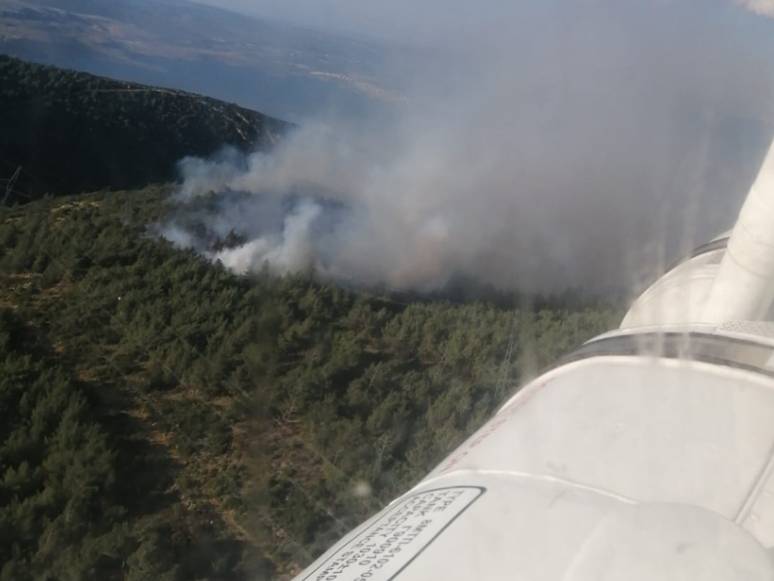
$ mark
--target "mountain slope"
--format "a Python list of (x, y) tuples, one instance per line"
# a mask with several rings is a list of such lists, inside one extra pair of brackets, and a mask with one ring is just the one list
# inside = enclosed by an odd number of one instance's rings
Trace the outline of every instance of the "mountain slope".
[(348, 530), (418, 479), (491, 414), (529, 369), (545, 365), (590, 336), (608, 328), (617, 313), (606, 306), (579, 308), (548, 301), (538, 312), (499, 308), (483, 303), (453, 305), (442, 301), (409, 301), (345, 290), (301, 277), (239, 277), (189, 251), (179, 250), (148, 233), (171, 211), (167, 188), (154, 186), (138, 191), (90, 194), (40, 200), (0, 212), (0, 358), (0, 579), (157, 579), (162, 580), (287, 578)]
[(271, 145), (288, 126), (283, 122), (239, 106), (184, 92), (136, 84), (30, 63), (0, 54), (0, 179), (9, 179), (19, 165), (23, 167), (12, 196), (6, 203), (38, 197), (45, 193), (63, 194), (94, 190), (107, 187), (118, 189), (135, 187), (175, 179), (175, 163), (187, 155), (208, 156), (227, 144), (243, 150)]

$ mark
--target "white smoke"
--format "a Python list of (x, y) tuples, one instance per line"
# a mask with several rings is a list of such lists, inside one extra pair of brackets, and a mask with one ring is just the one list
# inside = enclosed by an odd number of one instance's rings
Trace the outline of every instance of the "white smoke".
[(510, 22), (508, 33), (466, 49), (465, 58), (455, 62), (455, 77), (429, 72), (389, 122), (366, 125), (308, 122), (290, 134), (271, 152), (241, 156), (229, 150), (210, 160), (186, 159), (181, 164), (181, 198), (191, 200), (214, 192), (217, 207), (207, 216), (207, 228), (221, 238), (233, 231), (246, 239), (244, 245), (208, 254), (239, 273), (268, 267), (282, 273), (314, 267), (321, 275), (357, 283), (424, 290), (438, 288), (457, 275), (504, 288), (541, 289), (582, 285), (596, 289), (629, 285), (641, 275), (640, 265), (653, 267), (728, 227), (750, 182), (768, 138), (771, 96), (770, 71), (699, 22), (688, 40), (683, 30), (656, 19), (653, 13), (624, 18), (606, 1), (592, 16), (588, 2), (578, 15), (570, 11), (535, 22)]
[(770, 17), (774, 17), (774, 0), (737, 0), (740, 5), (749, 10), (757, 14)]
[(177, 248), (183, 249), (194, 248), (198, 246), (196, 238), (193, 234), (175, 223), (171, 223), (163, 227), (159, 232), (162, 236), (173, 244)]
[(322, 210), (320, 206), (309, 201), (296, 208), (285, 217), (282, 230), (279, 234), (260, 237), (238, 246), (221, 250), (212, 254), (213, 259), (222, 262), (224, 266), (237, 273), (244, 274), (254, 270), (259, 270), (265, 265), (276, 272), (283, 274), (302, 270), (311, 266), (314, 261), (314, 242), (310, 234), (312, 223)]

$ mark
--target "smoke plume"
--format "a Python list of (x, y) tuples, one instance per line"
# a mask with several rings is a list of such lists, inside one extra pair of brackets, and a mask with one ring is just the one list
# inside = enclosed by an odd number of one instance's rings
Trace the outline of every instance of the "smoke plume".
[[(265, 268), (284, 273), (313, 268), (322, 276), (358, 284), (420, 290), (437, 289), (459, 276), (507, 289), (542, 290), (581, 286), (597, 290), (638, 284), (681, 252), (730, 226), (770, 137), (771, 70), (730, 30), (672, 3), (588, 2), (532, 4), (530, 8), (501, 7), (503, 18), (489, 17), (475, 44), (444, 45), (445, 65), (422, 69), (404, 89), (406, 100), (388, 112), (356, 125), (340, 119), (310, 120), (284, 138), (274, 150), (243, 155), (227, 150), (212, 159), (183, 159), (179, 197), (188, 203), (207, 198), (206, 235), (175, 222), (166, 226), (165, 235), (178, 244), (196, 247), (240, 274)], [(214, 250), (206, 246), (206, 236), (236, 236), (236, 243)]]
[(740, 5), (757, 14), (770, 17), (774, 17), (774, 0), (738, 0)]

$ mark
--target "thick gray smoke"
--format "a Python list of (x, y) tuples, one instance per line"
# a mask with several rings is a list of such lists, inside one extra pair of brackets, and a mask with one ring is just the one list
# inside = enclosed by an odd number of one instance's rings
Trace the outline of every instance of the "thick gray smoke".
[[(207, 226), (217, 237), (236, 232), (240, 243), (206, 253), (239, 273), (268, 268), (283, 273), (312, 268), (322, 275), (359, 284), (422, 290), (436, 289), (458, 275), (503, 288), (541, 290), (580, 286), (597, 290), (635, 285), (677, 254), (731, 224), (770, 137), (772, 71), (765, 59), (758, 60), (740, 35), (714, 18), (704, 19), (686, 4), (588, 1), (503, 9), (502, 18), (487, 18), (488, 29), (466, 36), (480, 42), (445, 48), (447, 66), (421, 71), (399, 108), (367, 125), (342, 123), (334, 119), (307, 121), (270, 152), (243, 156), (227, 151), (212, 160), (188, 159), (181, 161), (181, 199), (216, 196)], [(181, 245), (205, 247), (200, 237), (174, 223), (165, 230), (167, 236)]]

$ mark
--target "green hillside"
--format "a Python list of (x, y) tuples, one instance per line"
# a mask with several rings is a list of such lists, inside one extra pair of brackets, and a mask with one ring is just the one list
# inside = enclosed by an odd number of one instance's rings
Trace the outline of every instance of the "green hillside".
[(349, 529), (419, 478), (486, 419), (524, 377), (613, 323), (618, 313), (608, 307), (568, 308), (549, 300), (538, 312), (500, 308), (484, 303), (451, 304), (443, 301), (412, 301), (345, 290), (302, 277), (238, 277), (188, 251), (179, 250), (151, 235), (153, 225), (169, 211), (165, 188), (150, 187), (143, 190), (53, 198), (0, 210), (0, 475), (0, 580), (156, 579), (160, 580), (284, 578), (297, 571)]
[(170, 89), (145, 86), (26, 62), (0, 54), (0, 199), (5, 197), (4, 181), (10, 178), (20, 165), (22, 170), (13, 192), (6, 203), (23, 202), (46, 193), (56, 194), (92, 191), (102, 188), (122, 189), (175, 179), (175, 163), (186, 155), (208, 156), (227, 144), (243, 150), (270, 145), (282, 131), (288, 127), (285, 123), (250, 110), (214, 99)]

